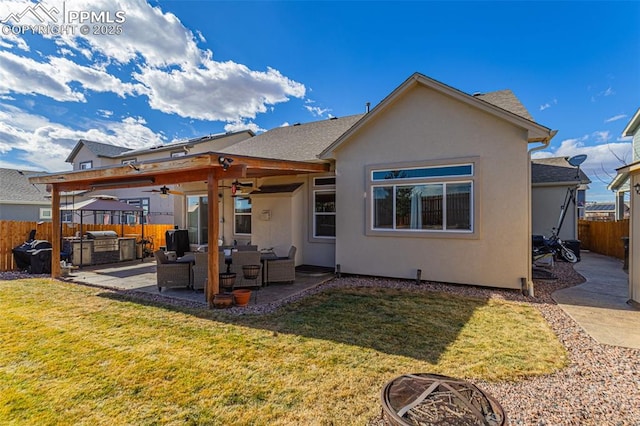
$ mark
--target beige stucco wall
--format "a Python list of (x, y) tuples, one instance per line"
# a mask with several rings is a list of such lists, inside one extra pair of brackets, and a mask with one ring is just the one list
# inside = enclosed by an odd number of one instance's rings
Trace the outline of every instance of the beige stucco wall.
[[(233, 200), (230, 189), (223, 187), (231, 185), (231, 181), (220, 181), (222, 197), (218, 198), (219, 211), (221, 219), (220, 228), (220, 235), (224, 238), (225, 244), (232, 244), (235, 239), (240, 244), (245, 244), (250, 241), (261, 249), (273, 247), (277, 254), (285, 256), (291, 245), (297, 246), (296, 263), (329, 266), (335, 266), (335, 240), (315, 241), (309, 237), (311, 218), (310, 210), (312, 203), (310, 192), (313, 176), (291, 176), (260, 179), (256, 182), (257, 186), (296, 183), (303, 184), (294, 193), (262, 195), (252, 195), (252, 232), (250, 236), (233, 234), (234, 217), (233, 210)], [(178, 189), (189, 195), (206, 195), (206, 185), (199, 183), (182, 184)], [(172, 198), (183, 205), (174, 207), (176, 212), (175, 221), (182, 229), (185, 225), (184, 213), (185, 197), (174, 196)], [(269, 220), (260, 214), (264, 211), (269, 211), (271, 215)]]
[[(552, 228), (557, 227), (562, 207), (565, 201), (567, 190), (567, 186), (534, 186), (532, 189), (532, 234), (549, 236), (552, 232)], [(559, 235), (562, 240), (573, 240), (577, 239), (577, 205), (570, 203)]]
[[(438, 281), (511, 288), (521, 288), (521, 278), (529, 278), (530, 239), (528, 217), (530, 206), (527, 188), (529, 184), (526, 131), (496, 117), (420, 85), (408, 92), (371, 121), (342, 145), (336, 153), (337, 197), (337, 226), (336, 261), (345, 273), (350, 273), (415, 279), (417, 269), (422, 269), (422, 279)], [(365, 231), (365, 215), (370, 206), (365, 170), (366, 166), (401, 162), (460, 158), (479, 156), (474, 190), (478, 203), (475, 213), (477, 238), (437, 238), (426, 235), (398, 236), (390, 233), (386, 236), (366, 236)]]

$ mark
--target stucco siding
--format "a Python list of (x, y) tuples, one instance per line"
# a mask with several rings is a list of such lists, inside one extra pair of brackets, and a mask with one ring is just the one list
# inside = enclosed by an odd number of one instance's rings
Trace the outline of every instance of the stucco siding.
[[(561, 209), (564, 203), (567, 192), (567, 186), (540, 186), (532, 188), (532, 234), (549, 236), (552, 232), (552, 228), (557, 227)], [(559, 235), (561, 239), (572, 240), (577, 238), (577, 208), (575, 204), (570, 204)]]
[[(336, 261), (345, 273), (350, 273), (415, 279), (417, 269), (422, 269), (422, 279), (438, 281), (511, 288), (520, 288), (522, 278), (528, 278), (530, 239), (528, 224), (528, 176), (526, 132), (507, 122), (427, 88), (419, 86), (408, 92), (348, 139), (336, 152), (337, 198), (337, 226)], [(365, 168), (370, 165), (450, 159), (454, 164), (461, 157), (477, 157), (474, 191), (477, 202), (475, 210), (475, 237), (465, 239), (433, 236), (427, 233), (401, 236), (391, 232), (386, 236), (367, 236), (365, 221), (370, 205)]]

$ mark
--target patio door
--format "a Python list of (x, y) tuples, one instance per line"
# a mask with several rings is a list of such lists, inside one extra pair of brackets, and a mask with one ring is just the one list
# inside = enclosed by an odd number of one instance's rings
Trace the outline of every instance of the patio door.
[(208, 225), (207, 221), (208, 209), (208, 199), (206, 196), (197, 195), (193, 196), (187, 196), (187, 227), (190, 242), (196, 244), (204, 244), (208, 243)]

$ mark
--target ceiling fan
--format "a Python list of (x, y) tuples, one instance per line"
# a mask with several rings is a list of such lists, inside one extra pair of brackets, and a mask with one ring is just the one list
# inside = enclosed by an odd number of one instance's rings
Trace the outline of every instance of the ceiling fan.
[(230, 186), (221, 186), (221, 188), (230, 188), (232, 193), (232, 196), (236, 196), (237, 192), (242, 192), (242, 188), (249, 187), (247, 188), (251, 188), (253, 187), (253, 183), (244, 183), (240, 182), (236, 179)]
[(159, 189), (155, 189), (142, 191), (142, 192), (146, 192), (157, 193), (159, 194), (161, 198), (167, 198), (169, 194), (176, 195), (184, 195), (184, 193), (179, 191), (175, 191), (170, 189), (166, 186), (163, 186)]

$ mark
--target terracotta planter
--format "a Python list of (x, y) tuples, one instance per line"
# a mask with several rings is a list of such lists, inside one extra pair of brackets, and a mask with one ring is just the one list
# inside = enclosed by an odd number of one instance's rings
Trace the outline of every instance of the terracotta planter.
[(251, 295), (251, 290), (245, 289), (236, 289), (238, 290), (233, 290), (233, 295), (234, 301), (237, 306), (244, 306), (248, 305)]
[(233, 295), (229, 294), (223, 294), (219, 293), (214, 296), (213, 305), (216, 308), (221, 309), (230, 307), (233, 303)]

